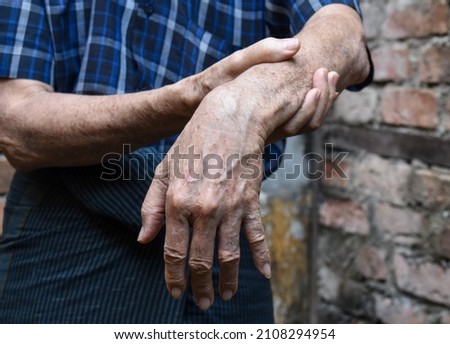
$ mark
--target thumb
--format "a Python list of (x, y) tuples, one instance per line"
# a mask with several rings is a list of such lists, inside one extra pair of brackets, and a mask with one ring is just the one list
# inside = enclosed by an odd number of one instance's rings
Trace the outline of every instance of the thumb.
[[(168, 187), (167, 173), (159, 174), (155, 172), (155, 177), (153, 180), (145, 198), (141, 210), (142, 226), (137, 241), (143, 244), (151, 242), (156, 237), (160, 230), (164, 221), (165, 213), (165, 207), (166, 195)], [(164, 167), (160, 167), (164, 164), (164, 160), (158, 167), (156, 171), (164, 170)]]
[(300, 49), (300, 43), (298, 39), (294, 38), (279, 39), (273, 38), (266, 38), (244, 49), (238, 51), (223, 60), (225, 67), (224, 69), (225, 73), (235, 77), (242, 73), (249, 68), (260, 63), (271, 63), (284, 61), (289, 59), (295, 55)]

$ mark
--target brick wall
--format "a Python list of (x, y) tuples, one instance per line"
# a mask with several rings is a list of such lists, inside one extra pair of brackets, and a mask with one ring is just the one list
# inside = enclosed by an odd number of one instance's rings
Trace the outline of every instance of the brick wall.
[(346, 172), (348, 179), (340, 178), (331, 160), (326, 165), (327, 174), (334, 178), (323, 179), (321, 184), (319, 214), (320, 228), (318, 246), (319, 255), (318, 266), (319, 289), (318, 322), (450, 323), (450, 80), (450, 0), (360, 0), (365, 16), (366, 32), (375, 65), (375, 83), (361, 93), (349, 94), (340, 98), (323, 131), (323, 141), (333, 143), (333, 149), (350, 152), (340, 167)]

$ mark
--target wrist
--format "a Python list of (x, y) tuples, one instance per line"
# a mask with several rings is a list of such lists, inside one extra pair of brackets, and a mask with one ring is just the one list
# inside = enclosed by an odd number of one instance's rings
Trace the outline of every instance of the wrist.
[[(267, 135), (266, 139), (272, 134), (274, 130), (292, 118), (300, 107), (304, 97), (312, 84), (312, 78), (305, 65), (301, 69), (296, 60), (290, 60), (284, 62), (254, 66), (237, 78), (234, 83), (236, 89), (241, 90), (252, 90), (248, 97), (255, 106), (255, 116), (251, 119), (260, 126)], [(240, 95), (245, 93), (238, 90)]]
[(277, 102), (266, 87), (264, 81), (249, 73), (238, 78), (213, 90), (208, 96), (214, 97), (218, 102), (217, 107), (223, 110), (222, 116), (231, 117), (230, 119), (239, 123), (242, 128), (248, 128), (248, 135), (254, 135), (265, 141), (276, 127), (276, 122)]

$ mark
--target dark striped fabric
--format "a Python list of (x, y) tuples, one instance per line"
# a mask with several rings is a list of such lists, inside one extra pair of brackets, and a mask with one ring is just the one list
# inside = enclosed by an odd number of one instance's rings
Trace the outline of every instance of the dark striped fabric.
[[(122, 156), (119, 164), (73, 168), (44, 169), (28, 173), (16, 173), (7, 199), (0, 253), (0, 323), (267, 323), (273, 321), (270, 285), (254, 268), (246, 241), (242, 237), (239, 291), (231, 302), (222, 302), (217, 294), (213, 308), (206, 312), (198, 311), (190, 291), (179, 301), (170, 299), (165, 287), (162, 254), (164, 230), (152, 244), (143, 246), (135, 242), (140, 225), (140, 206), (151, 182), (153, 171), (175, 139), (169, 137), (159, 143)], [(328, 3), (344, 3), (358, 10), (358, 1), (278, 0), (256, 1), (245, 0), (195, 1), (112, 0), (108, 1), (52, 0), (0, 1), (0, 77), (34, 79), (49, 83), (57, 92), (85, 94), (117, 94), (161, 87), (200, 71), (236, 50), (249, 45), (267, 36), (286, 37), (298, 32), (312, 14)], [(283, 142), (266, 148), (266, 172), (276, 169), (284, 146)], [(213, 270), (216, 287), (218, 274), (217, 261)], [(122, 178), (107, 178), (112, 172), (122, 174)]]

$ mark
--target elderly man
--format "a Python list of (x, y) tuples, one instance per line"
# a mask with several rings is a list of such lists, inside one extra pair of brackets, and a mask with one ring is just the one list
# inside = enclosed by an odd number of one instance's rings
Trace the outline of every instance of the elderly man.
[[(221, 322), (272, 322), (269, 257), (258, 202), (264, 166), (277, 161), (261, 160), (263, 152), (278, 156), (284, 147), (280, 139), (318, 128), (340, 90), (347, 87), (361, 88), (370, 78), (370, 68), (357, 1), (283, 0), (251, 1), (137, 1), (82, 1), (27, 0), (0, 4), (0, 148), (17, 170), (8, 195), (0, 255), (0, 322), (164, 323)], [(287, 39), (263, 39), (268, 36)]]

